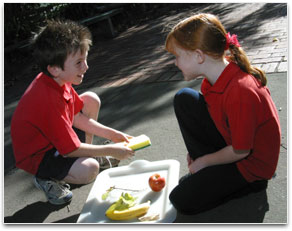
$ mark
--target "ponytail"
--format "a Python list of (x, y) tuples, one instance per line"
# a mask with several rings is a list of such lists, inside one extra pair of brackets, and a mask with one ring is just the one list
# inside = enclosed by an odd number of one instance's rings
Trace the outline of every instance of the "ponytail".
[(178, 23), (171, 31), (168, 35), (166, 41), (166, 50), (172, 53), (174, 52), (174, 44), (178, 45), (183, 48), (187, 50), (193, 50), (200, 49), (206, 54), (216, 59), (220, 59), (225, 56), (225, 51), (229, 50), (231, 54), (229, 60), (235, 63), (240, 67), (242, 71), (252, 75), (260, 81), (263, 86), (266, 86), (267, 80), (264, 72), (260, 69), (252, 66), (249, 61), (248, 58), (242, 48), (241, 48), (236, 35), (230, 35), (230, 33), (227, 33), (224, 27), (217, 17), (211, 14), (198, 14), (190, 17)]
[(267, 79), (265, 74), (264, 71), (258, 68), (251, 65), (248, 58), (243, 49), (232, 44), (230, 44), (229, 49), (231, 56), (229, 57), (230, 61), (232, 61), (236, 63), (240, 68), (242, 70), (247, 73), (252, 75), (256, 78), (261, 82), (262, 86), (266, 86), (267, 84)]

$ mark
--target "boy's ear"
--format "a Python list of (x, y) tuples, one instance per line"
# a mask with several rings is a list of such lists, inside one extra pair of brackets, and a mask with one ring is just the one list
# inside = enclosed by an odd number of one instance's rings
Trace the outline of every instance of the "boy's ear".
[(198, 63), (200, 64), (204, 63), (205, 59), (205, 55), (200, 49), (196, 49), (195, 51), (196, 55), (195, 53)]
[(54, 77), (58, 77), (59, 74), (61, 70), (61, 68), (57, 66), (53, 66), (49, 65), (47, 67), (48, 72)]

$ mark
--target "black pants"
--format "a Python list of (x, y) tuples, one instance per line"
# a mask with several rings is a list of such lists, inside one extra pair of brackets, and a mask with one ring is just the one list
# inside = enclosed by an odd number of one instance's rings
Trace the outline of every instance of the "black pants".
[[(64, 157), (61, 155), (56, 155), (57, 150), (58, 149), (54, 148), (46, 152), (39, 166), (36, 176), (37, 177), (44, 179), (52, 179), (61, 180), (65, 178), (68, 174), (70, 170), (70, 169), (74, 163), (78, 158), (79, 157)], [(73, 128), (79, 138), (81, 142), (85, 142), (85, 132), (80, 130), (76, 128)]]
[[(174, 188), (169, 197), (171, 202), (178, 211), (185, 214), (195, 214), (213, 208), (222, 203), (226, 202), (232, 198), (247, 194), (252, 191), (258, 191), (267, 186), (267, 181), (254, 184), (248, 183), (243, 177), (237, 168), (235, 163), (220, 165), (207, 167), (196, 173), (187, 176), (179, 182), (179, 185)], [(184, 88), (175, 95), (174, 102), (174, 109), (181, 131), (185, 144), (191, 158), (195, 159), (206, 154), (215, 152), (223, 148), (227, 145), (222, 136), (217, 129), (207, 109), (204, 97), (198, 92), (189, 88)]]

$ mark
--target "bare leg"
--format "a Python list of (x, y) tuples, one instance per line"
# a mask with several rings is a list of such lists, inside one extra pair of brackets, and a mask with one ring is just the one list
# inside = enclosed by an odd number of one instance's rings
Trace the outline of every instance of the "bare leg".
[[(84, 105), (84, 106), (82, 110), (82, 113), (92, 119), (97, 120), (98, 118), (99, 113), (101, 104), (101, 102), (99, 98), (95, 93), (91, 92), (86, 92), (82, 94), (79, 96), (83, 99)], [(85, 142), (89, 144), (92, 144), (93, 140), (93, 134), (86, 133), (86, 138)]]
[[(95, 179), (98, 174), (100, 169), (99, 164), (97, 160), (93, 158), (82, 157), (77, 159), (74, 163), (70, 169), (68, 174), (63, 180), (68, 183), (79, 184), (86, 184), (91, 182)], [(92, 119), (97, 120), (98, 116), (100, 110), (101, 102), (99, 98), (95, 93), (91, 92), (86, 92), (80, 95), (84, 103), (84, 106), (82, 110), (82, 113)], [(85, 142), (89, 144), (93, 144), (93, 134), (86, 133)]]
[(86, 184), (91, 182), (95, 179), (99, 172), (99, 164), (95, 159), (91, 158), (78, 158), (74, 163), (70, 169), (69, 173), (68, 174), (63, 180), (68, 183), (79, 184)]

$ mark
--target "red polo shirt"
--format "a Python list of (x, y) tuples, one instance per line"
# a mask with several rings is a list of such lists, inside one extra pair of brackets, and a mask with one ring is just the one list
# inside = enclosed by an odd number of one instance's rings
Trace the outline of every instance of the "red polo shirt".
[(248, 182), (263, 179), (270, 179), (273, 175), (276, 169), (279, 155), (281, 138), (278, 114), (267, 87), (263, 87), (256, 78), (244, 72), (234, 63), (230, 63), (224, 70), (213, 86), (204, 78), (201, 89), (206, 101), (209, 112), (217, 128), (224, 138), (228, 146), (232, 145), (234, 149), (241, 150), (252, 150), (251, 154), (247, 157), (241, 160), (236, 163), (239, 170)]
[(11, 134), (14, 153), (17, 167), (29, 172), (32, 174), (36, 174), (39, 165), (46, 151), (50, 150), (54, 147), (58, 150), (61, 155), (69, 153), (77, 149), (80, 145), (80, 140), (72, 128), (74, 115), (78, 113), (83, 107), (83, 102), (70, 84), (66, 84), (61, 88), (56, 81), (42, 73), (40, 73), (29, 86), (20, 100), (12, 118), (11, 125)]

